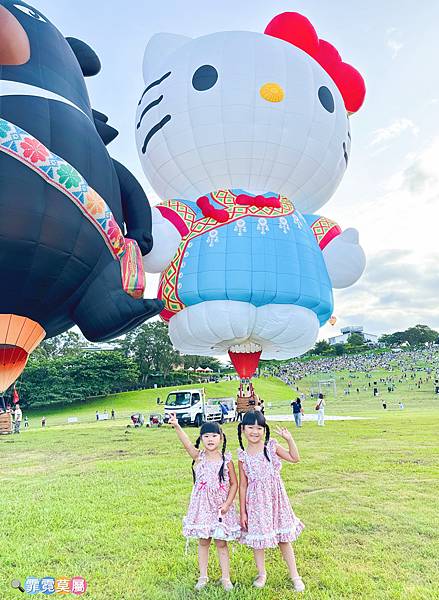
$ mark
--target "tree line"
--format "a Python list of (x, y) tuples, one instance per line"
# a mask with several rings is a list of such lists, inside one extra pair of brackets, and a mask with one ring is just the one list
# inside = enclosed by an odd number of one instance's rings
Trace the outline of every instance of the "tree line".
[(331, 345), (328, 341), (324, 340), (318, 341), (313, 348), (305, 356), (321, 355), (328, 356), (334, 356), (346, 354), (353, 354), (361, 352), (369, 351), (374, 348), (381, 351), (397, 347), (416, 348), (425, 346), (426, 344), (439, 343), (439, 333), (426, 325), (419, 324), (403, 331), (399, 331), (389, 334), (385, 334), (379, 337), (377, 346), (366, 341), (362, 333), (355, 332), (350, 334), (345, 344), (340, 343)]

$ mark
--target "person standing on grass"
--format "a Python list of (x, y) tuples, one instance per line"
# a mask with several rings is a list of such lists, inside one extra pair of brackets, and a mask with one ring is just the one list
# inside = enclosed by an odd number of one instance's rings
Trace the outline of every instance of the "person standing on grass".
[(22, 418), (22, 412), (20, 407), (18, 403), (17, 403), (15, 408), (14, 415), (14, 433), (18, 434), (20, 433), (20, 429)]
[[(240, 515), (242, 531), (241, 542), (253, 549), (258, 575), (252, 584), (257, 588), (263, 588), (266, 582), (265, 555), (265, 548), (279, 548), (288, 567), (295, 591), (300, 592), (304, 591), (305, 587), (297, 569), (295, 557), (291, 542), (297, 539), (304, 527), (303, 523), (294, 514), (280, 474), (282, 460), (292, 463), (299, 463), (299, 453), (291, 434), (286, 428), (278, 428), (277, 433), (288, 443), (288, 450), (279, 445), (274, 439), (270, 439), (270, 429), (264, 417), (260, 412), (248, 411), (238, 427), (238, 438), (241, 449), (238, 450)], [(247, 449), (243, 448), (243, 435), (247, 443)]]
[(111, 419), (114, 420), (115, 420), (115, 411), (113, 408), (111, 411)]
[(26, 415), (24, 418), (24, 428), (27, 429), (28, 429), (29, 425), (28, 418)]
[(316, 407), (317, 413), (317, 425), (320, 426), (324, 426), (325, 401), (322, 393), (319, 393), (318, 398), (318, 399), (315, 409)]
[(47, 417), (43, 416), (41, 422), (42, 429), (43, 428), (45, 428), (46, 424), (46, 418)]
[(303, 409), (301, 403), (301, 401), (299, 397), (297, 397), (296, 400), (291, 403), (292, 410), (293, 412), (293, 417), (297, 428), (302, 426), (302, 419)]
[[(199, 436), (194, 445), (180, 426), (175, 413), (172, 413), (168, 423), (174, 427), (180, 441), (192, 460), (192, 468), (194, 484), (187, 514), (183, 520), (183, 533), (185, 537), (198, 539), (198, 559), (200, 576), (195, 587), (197, 591), (203, 589), (209, 581), (207, 573), (209, 550), (212, 539), (215, 540), (222, 574), (221, 581), (224, 590), (229, 591), (234, 589), (230, 577), (229, 552), (227, 542), (240, 538), (240, 523), (233, 503), (238, 489), (238, 482), (230, 452), (226, 452), (226, 437), (217, 422), (205, 422), (201, 427)], [(201, 443), (203, 448), (199, 449)]]

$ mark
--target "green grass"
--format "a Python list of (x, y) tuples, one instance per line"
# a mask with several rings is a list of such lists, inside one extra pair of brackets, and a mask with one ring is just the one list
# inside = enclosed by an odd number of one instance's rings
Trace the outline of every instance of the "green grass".
[[(127, 416), (133, 411), (156, 412), (155, 396), (165, 397), (165, 390), (147, 390), (98, 399), (88, 404), (47, 411), (48, 427), (43, 431), (38, 424), (42, 412), (29, 413), (31, 429), (17, 436), (0, 437), (0, 503), (2, 514), (0, 533), (0, 599), (20, 598), (20, 592), (9, 587), (12, 578), (82, 575), (90, 586), (86, 597), (95, 600), (183, 600), (197, 597), (193, 589), (197, 574), (196, 548), (193, 542), (186, 556), (180, 527), (191, 489), (190, 460), (178, 444), (174, 432), (167, 428), (126, 431)], [(338, 375), (338, 399), (328, 398), (327, 413), (371, 417), (367, 420), (328, 422), (324, 429), (307, 422), (302, 429), (293, 431), (303, 460), (297, 465), (284, 465), (282, 474), (295, 511), (307, 527), (295, 545), (298, 566), (307, 586), (304, 599), (430, 600), (439, 598), (438, 467), (439, 398), (433, 396), (431, 382), (412, 390), (412, 383), (400, 384), (392, 395), (384, 391), (374, 400), (364, 378), (352, 380), (354, 392), (343, 397), (347, 374)], [(214, 583), (198, 595), (200, 599), (283, 600), (294, 595), (278, 551), (267, 551), (268, 586), (262, 591), (253, 590), (250, 585), (255, 573), (251, 551), (237, 545), (231, 555), (232, 577), (237, 583), (235, 591), (227, 595)], [(293, 392), (276, 379), (257, 381), (256, 386), (273, 413), (287, 413)], [(233, 394), (237, 381), (208, 386), (210, 397)], [(116, 409), (118, 420), (95, 423), (95, 410)], [(237, 446), (234, 424), (225, 427), (234, 454)], [(215, 554), (209, 568), (213, 582), (220, 576)], [(80, 416), (79, 424), (66, 425), (67, 416)], [(390, 401), (386, 413), (380, 405), (383, 397)], [(407, 406), (402, 412), (396, 406), (401, 397)], [(314, 402), (306, 400), (305, 409), (312, 413)], [(303, 380), (299, 385), (305, 392), (310, 382)], [(355, 393), (356, 382), (360, 382), (360, 395)], [(187, 430), (195, 440), (196, 429)]]

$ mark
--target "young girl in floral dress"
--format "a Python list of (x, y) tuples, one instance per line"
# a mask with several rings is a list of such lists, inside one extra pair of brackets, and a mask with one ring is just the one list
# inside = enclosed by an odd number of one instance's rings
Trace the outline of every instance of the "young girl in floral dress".
[[(261, 412), (253, 411), (246, 413), (238, 427), (238, 436), (241, 449), (238, 453), (240, 482), (239, 489), (242, 536), (241, 541), (253, 549), (258, 575), (253, 585), (258, 588), (264, 587), (266, 582), (265, 559), (265, 548), (279, 547), (289, 570), (295, 591), (303, 592), (305, 587), (297, 570), (295, 557), (291, 542), (297, 539), (304, 527), (303, 523), (296, 517), (292, 509), (280, 474), (281, 460), (293, 463), (299, 462), (299, 454), (291, 433), (285, 428), (278, 428), (277, 433), (288, 443), (288, 450), (279, 445), (276, 441), (270, 438), (270, 430)], [(247, 442), (247, 450), (243, 449), (243, 435)]]
[[(177, 416), (173, 413), (169, 422), (174, 428), (184, 447), (193, 460), (192, 465), (194, 484), (187, 514), (183, 520), (183, 533), (185, 537), (198, 539), (198, 556), (200, 576), (194, 589), (201, 590), (208, 582), (207, 569), (210, 543), (214, 538), (222, 573), (221, 582), (226, 591), (233, 590), (233, 585), (230, 579), (228, 541), (237, 540), (240, 536), (240, 523), (233, 503), (238, 487), (238, 481), (230, 453), (226, 451), (226, 437), (218, 423), (208, 421), (202, 425), (198, 439), (194, 446), (178, 423)], [(200, 442), (204, 448), (199, 450)]]

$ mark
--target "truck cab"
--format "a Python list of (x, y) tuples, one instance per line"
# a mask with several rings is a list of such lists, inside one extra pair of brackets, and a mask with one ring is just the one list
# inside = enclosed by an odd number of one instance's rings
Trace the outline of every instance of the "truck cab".
[(216, 421), (220, 422), (222, 418), (221, 406), (209, 403), (206, 397), (204, 388), (196, 389), (174, 390), (169, 393), (166, 399), (164, 408), (165, 412), (163, 421), (168, 422), (170, 413), (175, 413), (180, 425), (194, 425), (198, 427), (205, 421)]

